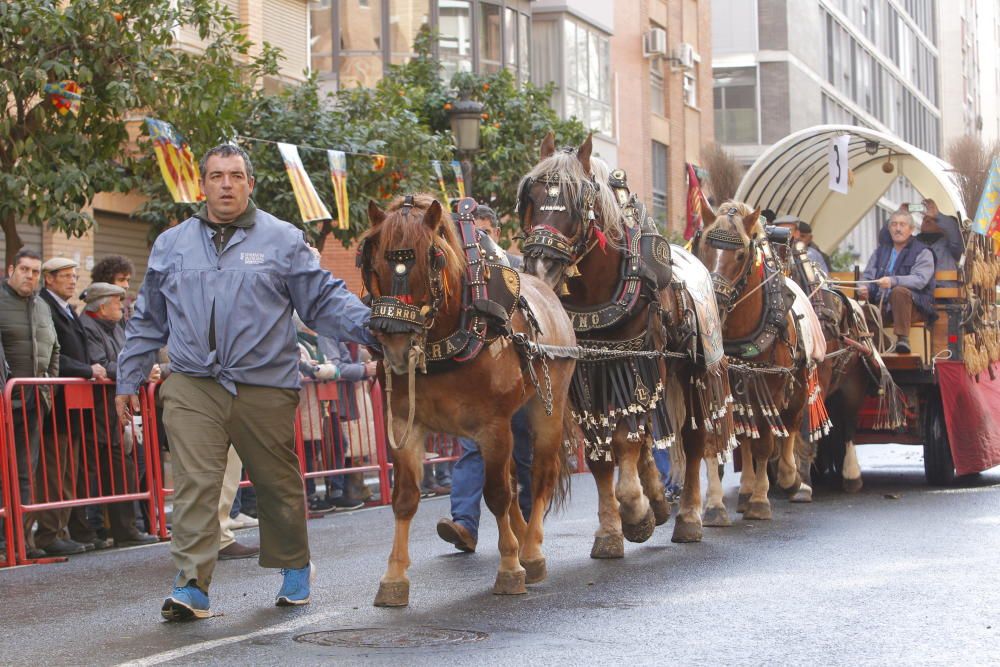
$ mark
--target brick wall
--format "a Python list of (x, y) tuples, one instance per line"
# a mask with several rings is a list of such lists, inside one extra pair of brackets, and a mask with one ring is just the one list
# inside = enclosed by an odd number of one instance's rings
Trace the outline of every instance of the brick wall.
[(361, 294), (362, 284), (360, 271), (355, 266), (356, 244), (352, 243), (350, 247), (345, 250), (341, 242), (331, 237), (325, 244), (321, 259), (321, 266), (331, 272), (334, 277), (344, 280), (352, 291), (359, 295)]

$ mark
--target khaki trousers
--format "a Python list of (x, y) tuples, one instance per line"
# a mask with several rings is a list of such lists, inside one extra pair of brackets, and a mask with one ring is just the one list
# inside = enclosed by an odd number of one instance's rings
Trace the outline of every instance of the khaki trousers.
[(891, 290), (889, 298), (890, 308), (883, 318), (884, 325), (892, 324), (895, 336), (908, 336), (913, 322), (924, 322), (924, 317), (914, 306), (912, 293), (907, 287), (897, 286)]
[(201, 589), (208, 591), (220, 546), (220, 497), (231, 443), (244, 463), (257, 491), (261, 541), (260, 566), (272, 568), (303, 568), (309, 563), (303, 482), (294, 448), (294, 418), (299, 396), (296, 390), (238, 384), (235, 397), (213, 379), (191, 377), (173, 372), (161, 387), (164, 410), (164, 423), (171, 449), (175, 482), (171, 550), (174, 562), (180, 571), (182, 583), (194, 580)]
[(227, 460), (218, 508), (218, 516), (220, 524), (221, 536), (219, 548), (221, 550), (236, 542), (234, 532), (228, 526), (232, 506), (239, 488), (239, 484), (241, 480), (242, 462), (234, 447), (229, 447)]

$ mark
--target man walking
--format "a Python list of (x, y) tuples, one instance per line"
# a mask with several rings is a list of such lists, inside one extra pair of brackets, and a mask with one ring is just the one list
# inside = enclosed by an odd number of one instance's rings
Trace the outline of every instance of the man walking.
[(163, 384), (164, 420), (173, 458), (175, 485), (171, 553), (179, 571), (172, 594), (163, 602), (161, 613), (168, 621), (210, 616), (208, 591), (219, 550), (218, 502), (230, 441), (236, 449), (257, 489), (261, 540), (260, 566), (281, 569), (284, 579), (276, 599), (277, 606), (308, 604), (310, 596), (311, 567), (306, 529), (303, 483), (294, 449), (294, 417), (299, 397), (298, 354), (291, 314), (294, 308), (306, 325), (322, 334), (374, 346), (375, 342), (367, 327), (371, 312), (342, 283), (322, 269), (297, 228), (258, 209), (250, 199), (254, 184), (253, 166), (243, 149), (225, 144), (209, 150), (199, 164), (206, 204), (196, 215), (162, 234), (156, 241), (119, 360), (117, 404), (120, 418), (126, 422), (139, 405), (135, 392), (145, 378), (161, 345), (168, 344), (172, 373)]

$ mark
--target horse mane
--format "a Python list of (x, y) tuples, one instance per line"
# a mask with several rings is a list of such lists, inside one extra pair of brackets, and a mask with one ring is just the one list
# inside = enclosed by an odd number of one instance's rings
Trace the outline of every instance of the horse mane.
[(442, 206), (442, 217), (435, 233), (424, 222), (424, 215), (435, 199), (432, 195), (422, 193), (413, 195), (413, 206), (408, 216), (402, 213), (404, 197), (395, 198), (384, 212), (386, 216), (383, 222), (366, 230), (358, 241), (362, 242), (372, 239), (379, 251), (371, 254), (372, 269), (378, 276), (389, 276), (393, 273), (384, 255), (386, 250), (413, 249), (416, 256), (410, 279), (411, 288), (426, 285), (429, 269), (430, 245), (434, 244), (444, 253), (445, 263), (442, 278), (445, 306), (451, 294), (456, 293), (467, 262), (459, 240), (455, 225), (446, 207)]
[[(567, 202), (578, 202), (581, 191), (585, 183), (591, 183), (591, 175), (587, 174), (574, 151), (558, 150), (553, 155), (540, 161), (519, 183), (518, 192), (522, 191), (527, 180), (558, 176)], [(597, 186), (596, 207), (599, 211), (604, 233), (612, 242), (620, 242), (624, 237), (624, 220), (622, 212), (608, 184), (608, 175), (605, 164), (605, 173), (599, 175), (594, 168), (599, 159), (591, 158), (591, 169)]]
[[(745, 241), (749, 242), (752, 238), (747, 233), (742, 223), (742, 219), (752, 214), (754, 209), (742, 202), (731, 200), (723, 203), (715, 209), (717, 218), (705, 228), (705, 232), (718, 228), (728, 229), (733, 226)], [(757, 238), (765, 233), (758, 219), (752, 229), (752, 237)], [(728, 216), (729, 209), (736, 209), (736, 216)]]

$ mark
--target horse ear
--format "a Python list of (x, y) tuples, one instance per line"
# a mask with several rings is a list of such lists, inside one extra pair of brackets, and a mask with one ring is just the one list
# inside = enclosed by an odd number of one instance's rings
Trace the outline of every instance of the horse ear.
[(425, 212), (423, 220), (426, 225), (433, 231), (437, 229), (441, 222), (443, 211), (442, 207), (439, 201), (435, 198)]
[(367, 212), (372, 227), (376, 227), (384, 221), (386, 217), (385, 211), (373, 200), (369, 200)]
[(760, 217), (761, 210), (758, 206), (752, 213), (745, 217), (743, 219), (744, 228), (748, 236), (753, 237), (754, 229), (758, 222)]
[(579, 148), (577, 152), (577, 157), (584, 169), (585, 173), (590, 174), (591, 172), (591, 167), (590, 160), (593, 148), (592, 133), (590, 133), (587, 138)]
[(699, 189), (700, 204), (700, 208), (703, 221), (713, 221), (716, 219), (717, 215), (704, 193), (704, 192)]
[(541, 160), (547, 159), (555, 153), (556, 147), (554, 133), (550, 130), (544, 138), (541, 144), (540, 151)]

